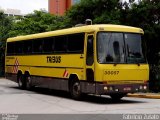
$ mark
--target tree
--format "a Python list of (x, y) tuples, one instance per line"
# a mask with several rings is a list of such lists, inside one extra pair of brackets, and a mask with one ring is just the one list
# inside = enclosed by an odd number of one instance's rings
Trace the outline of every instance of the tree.
[(0, 12), (0, 42), (2, 43), (7, 39), (9, 35), (8, 36), (8, 31), (11, 29), (12, 25), (12, 19), (8, 17), (6, 17), (4, 13), (1, 11)]
[(120, 13), (119, 13), (121, 8), (121, 4), (120, 0), (81, 0), (81, 2), (80, 3), (73, 6), (66, 14), (70, 20), (71, 20), (74, 25), (80, 23), (84, 23), (85, 20), (88, 19), (88, 18), (93, 20), (93, 23), (114, 23), (118, 24), (119, 23)]
[(5, 42), (6, 40), (9, 36), (8, 31), (11, 29), (12, 25), (12, 19), (5, 16), (3, 12), (1, 10), (0, 13), (0, 75), (4, 74), (4, 59), (5, 53), (4, 55), (5, 51)]
[(67, 21), (67, 18), (64, 16), (58, 16), (52, 15), (48, 13), (47, 13), (44, 11), (34, 11), (34, 13), (33, 14), (29, 14), (22, 18), (21, 19), (20, 21), (14, 23), (12, 29), (9, 31), (9, 35), (13, 37), (13, 36), (24, 35), (38, 33), (54, 30), (61, 29), (66, 27), (70, 25), (67, 24), (66, 25), (64, 21)]

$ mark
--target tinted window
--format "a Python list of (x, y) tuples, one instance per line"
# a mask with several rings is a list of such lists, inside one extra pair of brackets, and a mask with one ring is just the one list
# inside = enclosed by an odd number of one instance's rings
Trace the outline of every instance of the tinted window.
[(68, 49), (68, 52), (71, 52), (82, 53), (84, 48), (84, 34), (75, 34), (71, 35), (68, 35), (68, 47), (67, 45)]
[(23, 41), (19, 41), (21, 42), (15, 42), (15, 53), (18, 54), (22, 54), (23, 52)]
[(126, 52), (127, 56), (127, 62), (130, 63), (142, 63), (146, 62), (142, 52), (142, 46), (141, 35), (139, 34), (129, 34), (129, 33), (127, 34), (126, 32), (125, 36), (126, 50), (127, 54)]
[(27, 53), (32, 53), (32, 40), (26, 40), (28, 41), (24, 41), (24, 52)]
[(92, 35), (88, 36), (87, 43), (87, 57), (86, 61), (87, 65), (92, 65), (94, 61), (93, 50), (93, 43), (94, 37), (95, 36)]
[(33, 52), (36, 53), (41, 53), (43, 48), (42, 49), (43, 45), (42, 47), (43, 43), (43, 40), (41, 39), (36, 39), (38, 40), (34, 40), (33, 43)]
[(44, 38), (43, 49), (44, 53), (52, 53), (54, 50), (54, 37), (49, 37), (51, 38)]
[(7, 55), (15, 54), (14, 53), (14, 43), (13, 42), (9, 42), (8, 44), (7, 42)]
[(67, 41), (66, 36), (56, 36), (55, 39), (55, 49), (54, 47), (55, 51), (56, 52), (66, 52), (67, 48)]
[(31, 40), (27, 40), (10, 43), (7, 43), (7, 48), (8, 54), (28, 54), (45, 53), (68, 53), (83, 53), (84, 47), (84, 34), (82, 33), (78, 33), (80, 34), (75, 34), (69, 35), (59, 36), (44, 38), (35, 39)]

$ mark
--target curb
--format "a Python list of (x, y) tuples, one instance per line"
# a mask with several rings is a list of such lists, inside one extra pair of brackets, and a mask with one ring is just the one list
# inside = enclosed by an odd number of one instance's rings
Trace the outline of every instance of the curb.
[(160, 99), (160, 94), (156, 94), (155, 95), (153, 94), (152, 94), (148, 93), (150, 94), (145, 93), (143, 94), (128, 94), (127, 97), (131, 97), (144, 98), (156, 99)]

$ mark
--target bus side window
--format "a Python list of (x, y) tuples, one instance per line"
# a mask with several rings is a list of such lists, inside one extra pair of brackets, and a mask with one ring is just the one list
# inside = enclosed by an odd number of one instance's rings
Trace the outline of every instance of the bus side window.
[(78, 33), (80, 34), (76, 34), (68, 35), (68, 39), (67, 50), (68, 53), (75, 53), (82, 54), (84, 49), (84, 34), (82, 33)]
[(90, 66), (92, 65), (94, 61), (93, 52), (93, 39), (94, 39), (93, 35), (89, 35), (91, 36), (88, 36), (87, 43), (87, 55), (86, 64)]
[(66, 53), (67, 49), (67, 41), (66, 36), (56, 36), (55, 39), (55, 48), (54, 48), (56, 53)]
[(7, 43), (7, 55), (13, 55), (15, 51), (15, 42), (11, 42)]
[(24, 41), (24, 53), (29, 54), (33, 53), (32, 52), (32, 40), (27, 40), (29, 41)]
[(23, 52), (23, 41), (17, 41), (19, 42), (15, 42), (15, 54), (22, 54)]
[(42, 51), (42, 49), (43, 39), (36, 39), (38, 40), (34, 40), (33, 43), (33, 53), (41, 53)]
[(44, 38), (43, 47), (43, 52), (46, 53), (53, 53), (54, 51), (54, 37), (47, 37), (49, 38)]

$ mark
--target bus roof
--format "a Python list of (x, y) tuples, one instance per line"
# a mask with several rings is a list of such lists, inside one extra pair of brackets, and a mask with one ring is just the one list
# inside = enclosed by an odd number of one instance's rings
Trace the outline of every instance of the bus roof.
[(36, 34), (25, 35), (23, 36), (19, 36), (11, 38), (8, 38), (7, 41), (8, 42), (18, 41), (25, 40), (33, 39), (42, 38), (54, 36), (63, 35), (78, 33), (80, 33), (89, 32), (87, 33), (102, 31), (118, 32), (122, 32), (137, 33), (143, 34), (144, 33), (142, 29), (140, 28), (128, 26), (120, 25), (104, 24), (100, 24), (98, 25), (86, 25), (78, 27), (74, 27), (65, 29), (58, 30), (47, 32), (40, 33)]

